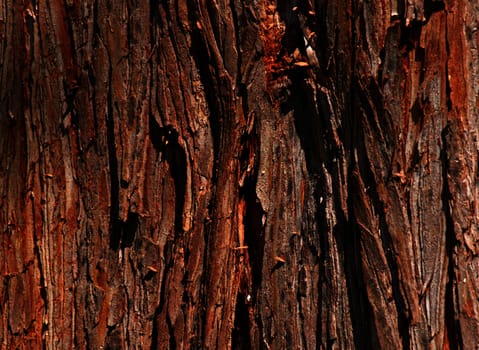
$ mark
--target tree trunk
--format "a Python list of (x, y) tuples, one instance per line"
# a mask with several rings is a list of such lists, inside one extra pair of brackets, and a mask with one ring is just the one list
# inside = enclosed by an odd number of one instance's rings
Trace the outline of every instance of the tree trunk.
[(478, 6), (467, 0), (352, 1), (298, 0), (54, 1), (4, 1), (0, 3), (0, 336), (2, 349), (200, 349), (374, 349), (471, 349), (479, 347), (479, 232), (478, 131), (479, 101)]

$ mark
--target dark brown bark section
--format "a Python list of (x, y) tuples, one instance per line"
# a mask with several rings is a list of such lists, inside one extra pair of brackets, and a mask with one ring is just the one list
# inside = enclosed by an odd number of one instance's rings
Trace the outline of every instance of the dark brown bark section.
[(3, 348), (220, 348), (376, 348), (477, 348), (478, 321), (477, 128), (478, 47), (476, 8), (467, 1), (205, 1), (6, 1), (0, 4), (0, 235), (0, 336)]

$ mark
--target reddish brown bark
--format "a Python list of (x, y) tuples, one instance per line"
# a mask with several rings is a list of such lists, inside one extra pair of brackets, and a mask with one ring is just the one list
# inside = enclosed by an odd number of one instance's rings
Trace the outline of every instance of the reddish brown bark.
[(477, 186), (478, 69), (476, 8), (470, 1), (399, 1), (225, 0), (129, 1), (5, 1), (0, 4), (0, 284), (0, 335), (2, 349), (115, 348), (245, 348), (339, 348), (476, 349), (479, 335)]

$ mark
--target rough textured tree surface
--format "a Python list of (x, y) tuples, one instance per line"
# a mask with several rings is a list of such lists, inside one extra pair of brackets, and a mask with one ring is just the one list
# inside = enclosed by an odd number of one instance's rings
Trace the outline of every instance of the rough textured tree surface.
[(324, 0), (28, 1), (0, 1), (0, 338), (2, 349), (216, 349), (401, 349), (474, 349), (479, 347), (479, 153), (478, 136), (479, 100), (478, 4), (464, 0), (430, 0), (328, 1)]

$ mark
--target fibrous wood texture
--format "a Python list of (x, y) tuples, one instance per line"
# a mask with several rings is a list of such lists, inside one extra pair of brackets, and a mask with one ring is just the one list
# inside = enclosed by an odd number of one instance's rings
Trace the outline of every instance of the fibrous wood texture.
[(100, 349), (104, 348), (193, 349), (316, 349), (386, 348), (393, 349), (471, 349), (479, 347), (478, 109), (477, 92), (479, 88), (478, 5), (469, 1), (184, 0), (168, 1), (4, 1), (0, 3), (0, 338), (2, 349)]

